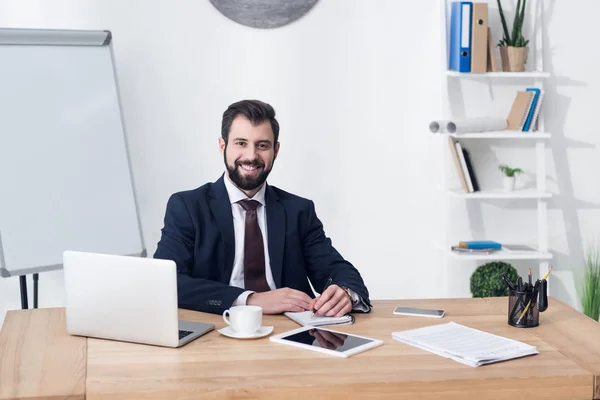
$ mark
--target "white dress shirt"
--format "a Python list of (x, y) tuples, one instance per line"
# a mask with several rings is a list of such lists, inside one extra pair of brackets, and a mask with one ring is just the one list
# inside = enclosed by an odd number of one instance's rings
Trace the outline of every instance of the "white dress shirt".
[[(247, 195), (234, 185), (226, 174), (224, 181), (232, 209), (235, 245), (234, 265), (229, 283), (230, 286), (245, 288), (244, 271), (244, 252), (245, 222), (246, 212), (238, 202), (249, 199)], [(262, 187), (251, 199), (259, 202), (260, 204), (257, 208), (257, 216), (258, 224), (262, 234), (265, 256), (265, 272), (267, 284), (271, 290), (277, 289), (271, 271), (268, 247), (268, 237), (265, 205), (266, 207), (265, 197), (266, 183)], [(357, 294), (350, 290), (354, 310), (368, 311), (369, 307)], [(233, 305), (246, 305), (247, 297), (254, 292), (249, 290), (242, 293), (236, 300)]]

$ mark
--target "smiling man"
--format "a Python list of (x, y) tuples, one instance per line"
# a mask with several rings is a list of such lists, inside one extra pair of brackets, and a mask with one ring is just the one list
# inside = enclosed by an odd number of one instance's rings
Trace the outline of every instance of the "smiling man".
[[(255, 100), (245, 100), (230, 105), (223, 115), (219, 146), (224, 159), (226, 171), (216, 182), (206, 184), (196, 189), (173, 194), (168, 200), (162, 233), (154, 258), (174, 260), (177, 266), (178, 299), (179, 307), (206, 312), (219, 313), (234, 305), (260, 305), (265, 314), (276, 314), (284, 312), (315, 311), (317, 315), (340, 316), (352, 311), (370, 312), (371, 307), (368, 291), (359, 272), (334, 249), (330, 239), (326, 237), (312, 201), (289, 193), (265, 183), (279, 152), (279, 125), (271, 105)], [(322, 295), (315, 298), (309, 283)]]

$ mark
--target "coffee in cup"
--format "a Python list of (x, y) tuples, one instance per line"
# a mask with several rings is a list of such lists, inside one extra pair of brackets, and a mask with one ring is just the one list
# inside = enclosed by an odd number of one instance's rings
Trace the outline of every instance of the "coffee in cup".
[(224, 321), (235, 331), (240, 334), (244, 334), (245, 335), (254, 333), (259, 330), (262, 324), (262, 307), (254, 306), (244, 305), (246, 306), (236, 306), (224, 311), (223, 316)]

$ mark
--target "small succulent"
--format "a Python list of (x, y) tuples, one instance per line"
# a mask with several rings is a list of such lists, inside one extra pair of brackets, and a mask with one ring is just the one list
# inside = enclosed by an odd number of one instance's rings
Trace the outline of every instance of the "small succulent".
[(503, 38), (499, 41), (498, 46), (503, 47), (503, 46), (526, 47), (529, 41), (523, 37), (522, 32), (525, 16), (526, 0), (518, 0), (516, 10), (515, 17), (513, 23), (512, 35), (509, 35), (509, 33), (506, 21), (501, 4), (501, 0), (497, 0), (501, 20), (504, 33)]
[(512, 168), (506, 165), (507, 164), (503, 164), (499, 166), (500, 171), (501, 171), (508, 177), (513, 177), (516, 175), (521, 174), (523, 173), (522, 169), (518, 168)]

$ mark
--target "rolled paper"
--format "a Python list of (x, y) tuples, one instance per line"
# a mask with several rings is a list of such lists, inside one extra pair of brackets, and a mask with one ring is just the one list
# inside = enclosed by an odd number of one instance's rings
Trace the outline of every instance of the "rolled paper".
[(450, 122), (449, 120), (435, 120), (430, 123), (429, 128), (431, 132), (436, 133), (447, 133), (447, 127)]
[(498, 117), (499, 118), (489, 117), (483, 117), (479, 118), (459, 119), (448, 121), (446, 128), (446, 131), (450, 133), (473, 133), (491, 131), (501, 131), (506, 129), (507, 125), (506, 119)]

